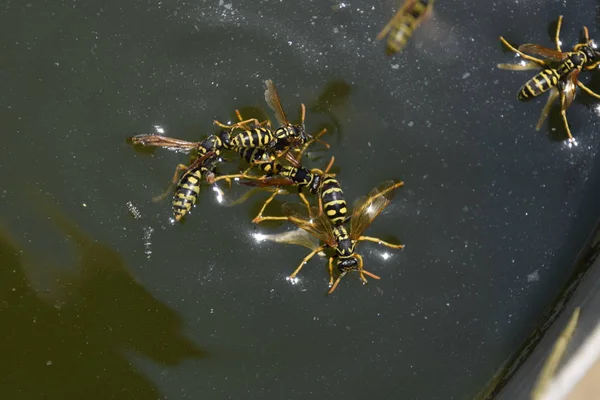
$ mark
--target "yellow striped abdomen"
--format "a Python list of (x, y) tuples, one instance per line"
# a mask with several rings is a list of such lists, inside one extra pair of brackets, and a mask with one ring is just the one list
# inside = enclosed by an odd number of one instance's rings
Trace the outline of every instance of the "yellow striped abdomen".
[(413, 6), (399, 20), (390, 30), (387, 43), (387, 55), (399, 52), (403, 49), (410, 38), (413, 32), (422, 21), (426, 15), (428, 15), (433, 5), (433, 1), (425, 0), (417, 0)]
[(560, 79), (560, 77), (557, 71), (553, 69), (545, 69), (539, 73), (522, 86), (518, 94), (518, 99), (523, 101), (531, 99), (540, 95), (557, 86)]
[(342, 189), (338, 181), (332, 177), (326, 177), (323, 182), (320, 191), (321, 198), (324, 212), (332, 223), (337, 226), (343, 224), (347, 213), (347, 206)]
[(259, 147), (263, 147), (267, 145), (275, 139), (271, 131), (264, 128), (256, 128), (254, 129), (248, 130), (240, 133), (234, 136), (231, 140), (231, 144), (234, 149), (247, 148)]
[(172, 206), (175, 219), (178, 221), (191, 211), (192, 208), (195, 204), (200, 191), (200, 183), (202, 175), (200, 169), (195, 169), (185, 173), (180, 180), (175, 191), (172, 202)]

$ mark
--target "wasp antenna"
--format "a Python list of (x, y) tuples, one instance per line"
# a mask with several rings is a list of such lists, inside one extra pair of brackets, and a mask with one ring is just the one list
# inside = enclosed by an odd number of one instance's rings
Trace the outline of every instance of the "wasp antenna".
[(337, 287), (339, 283), (343, 276), (345, 276), (346, 272), (344, 272), (340, 274), (327, 294), (329, 295), (333, 293)]
[(305, 106), (302, 102), (301, 107), (301, 125), (304, 125), (305, 118), (305, 114), (306, 110)]
[(361, 273), (364, 274), (365, 274), (374, 279), (380, 280), (381, 278), (378, 276), (368, 271), (364, 270), (362, 270)]

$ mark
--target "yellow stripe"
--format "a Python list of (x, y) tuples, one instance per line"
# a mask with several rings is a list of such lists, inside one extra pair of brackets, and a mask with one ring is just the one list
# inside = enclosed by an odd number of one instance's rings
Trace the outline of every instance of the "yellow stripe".
[(345, 200), (334, 200), (326, 203), (325, 202), (325, 206), (326, 208), (331, 206), (334, 205), (346, 204)]
[(552, 84), (550, 80), (546, 75), (547, 75), (545, 71), (542, 71), (542, 76), (546, 82), (548, 86), (552, 86)]
[(336, 187), (337, 188), (331, 188), (326, 190), (322, 192), (322, 196), (336, 192), (342, 192), (342, 190), (341, 189)]

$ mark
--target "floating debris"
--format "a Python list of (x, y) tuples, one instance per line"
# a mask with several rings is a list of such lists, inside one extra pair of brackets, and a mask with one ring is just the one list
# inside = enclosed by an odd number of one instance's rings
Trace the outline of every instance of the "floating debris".
[(141, 218), (141, 213), (137, 207), (130, 201), (126, 203), (126, 207), (127, 206), (129, 212), (136, 220)]
[(151, 247), (152, 243), (151, 240), (151, 236), (154, 230), (152, 227), (144, 227), (144, 232), (143, 236), (144, 244), (144, 252), (148, 260), (149, 259), (150, 259), (152, 252)]

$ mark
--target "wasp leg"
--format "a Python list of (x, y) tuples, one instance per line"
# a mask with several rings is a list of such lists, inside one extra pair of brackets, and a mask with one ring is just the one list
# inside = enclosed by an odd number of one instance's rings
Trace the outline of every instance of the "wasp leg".
[(361, 241), (369, 241), (384, 245), (391, 248), (400, 249), (404, 248), (404, 245), (400, 244), (392, 244), (375, 237), (363, 236), (361, 236), (356, 240)]
[[(280, 195), (280, 189), (277, 188), (275, 192), (265, 201), (259, 213), (251, 222), (257, 224), (263, 221), (268, 220), (287, 220), (288, 218), (284, 216), (264, 216), (262, 215), (266, 208), (268, 204), (270, 204), (279, 193)], [(308, 215), (310, 215), (310, 204), (302, 192), (299, 192), (298, 195), (306, 207), (308, 211)]]
[(384, 195), (389, 192), (395, 189), (404, 185), (404, 183), (405, 182), (401, 181), (384, 190), (369, 198), (368, 201), (371, 201), (379, 197)]
[(310, 204), (303, 193), (301, 192), (299, 192), (298, 195), (299, 196), (301, 200), (307, 208), (308, 212), (308, 215), (310, 215), (310, 211), (311, 207)]
[(531, 61), (524, 64), (509, 64), (503, 63), (497, 64), (497, 67), (501, 69), (517, 71), (524, 71), (536, 69), (539, 69), (539, 65)]
[(235, 128), (247, 129), (249, 124), (261, 125), (257, 119), (254, 118), (246, 120), (240, 121), (232, 125), (226, 125), (222, 123), (217, 120), (213, 120), (214, 124), (221, 128), (226, 129), (237, 129)]
[(500, 39), (502, 43), (512, 51), (518, 54), (523, 58), (526, 60), (534, 62), (542, 66), (545, 66), (546, 64), (543, 60), (530, 56), (524, 53), (523, 53), (511, 45), (501, 36), (500, 35)]
[(281, 216), (283, 217), (274, 217), (270, 216), (264, 217), (262, 215), (266, 208), (274, 199), (279, 193), (279, 189), (276, 189), (271, 195), (263, 204), (258, 214), (251, 222), (257, 224), (265, 220), (287, 220), (287, 217)]
[[(235, 113), (238, 119), (239, 123), (242, 123), (246, 121), (244, 121), (239, 110), (237, 109), (236, 108)], [(260, 122), (259, 121), (258, 126), (265, 127), (263, 126), (268, 125), (270, 130), (270, 121), (268, 120), (264, 120), (266, 121)], [(249, 121), (251, 121), (252, 120), (247, 120), (246, 122)]]
[(380, 280), (381, 278), (378, 276), (368, 271), (364, 270), (364, 264), (362, 256), (358, 254), (355, 254), (359, 261), (359, 269), (358, 269), (360, 276), (360, 278), (363, 283), (364, 284), (368, 284), (367, 280), (364, 275), (366, 275), (374, 279)]
[(577, 85), (588, 94), (596, 98), (600, 99), (600, 94), (598, 94), (593, 91), (583, 84), (582, 82), (578, 81), (577, 80)]
[(304, 125), (306, 109), (304, 104), (302, 102), (301, 104), (301, 120), (300, 124), (303, 125)]
[[(334, 257), (330, 257), (329, 259), (328, 266), (329, 277), (330, 277), (329, 281), (329, 285), (330, 289), (332, 287), (334, 283), (333, 270), (333, 261)], [(329, 294), (333, 291), (331, 290), (330, 290)]]
[[(251, 196), (255, 194), (256, 192), (269, 189), (269, 188), (256, 187), (251, 189), (250, 189), (237, 199), (226, 203), (225, 206), (229, 207), (241, 204), (248, 200)], [(219, 188), (218, 190), (222, 193), (222, 190)]]
[(566, 115), (566, 110), (561, 110), (561, 113), (567, 133), (569, 139), (567, 139), (571, 142), (574, 140), (569, 127)]
[(543, 123), (549, 114), (552, 104), (555, 101), (559, 94), (558, 89), (553, 89), (551, 93), (550, 93), (547, 101), (540, 115), (540, 117), (536, 126), (536, 130), (538, 130), (539, 131)]
[(177, 166), (171, 183), (165, 191), (159, 195), (152, 198), (152, 202), (157, 202), (163, 200), (166, 196), (167, 198), (168, 194), (172, 192), (173, 186), (177, 183), (179, 179), (179, 175), (181, 170), (186, 171), (189, 167), (183, 164), (181, 164), (177, 165)]
[(303, 267), (313, 256), (319, 252), (324, 250), (327, 246), (323, 245), (315, 249), (308, 255), (304, 258), (298, 267), (288, 278), (288, 280), (293, 280)]
[(557, 49), (558, 52), (562, 52), (560, 44), (561, 44), (559, 36), (560, 36), (560, 32), (562, 23), (563, 16), (561, 14), (558, 19), (557, 26), (557, 28), (555, 36), (555, 41)]

